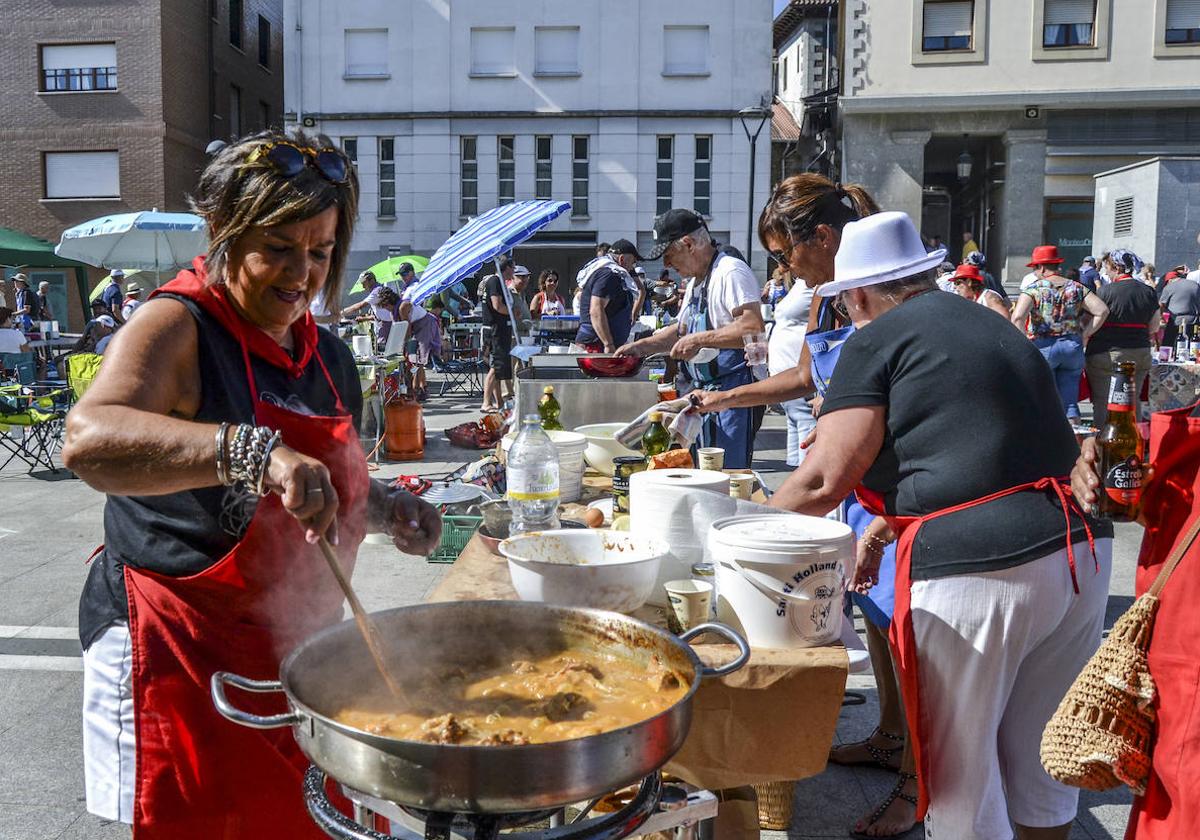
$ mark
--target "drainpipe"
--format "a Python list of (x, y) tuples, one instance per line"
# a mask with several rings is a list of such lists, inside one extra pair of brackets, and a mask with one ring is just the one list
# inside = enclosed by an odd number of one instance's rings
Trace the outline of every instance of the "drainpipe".
[(296, 43), (299, 48), (295, 51), (296, 59), (297, 96), (296, 111), (297, 126), (303, 127), (303, 111), (304, 107), (303, 88), (303, 81), (304, 77), (303, 64), (304, 47), (302, 41), (303, 37), (302, 12), (304, 0), (295, 0), (296, 16), (295, 30), (298, 34)]

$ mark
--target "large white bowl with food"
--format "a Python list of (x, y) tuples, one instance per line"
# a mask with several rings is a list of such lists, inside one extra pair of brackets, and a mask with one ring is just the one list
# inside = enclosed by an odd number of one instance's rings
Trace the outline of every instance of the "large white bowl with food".
[(627, 532), (593, 529), (565, 529), (520, 534), (502, 541), (498, 549), (507, 560), (512, 583), (521, 600), (565, 606), (605, 609), (620, 612), (631, 612), (642, 606), (652, 595), (662, 558), (669, 553), (669, 547), (664, 540), (636, 536)]
[(612, 476), (614, 472), (613, 458), (624, 456), (635, 456), (641, 453), (623, 445), (614, 439), (615, 434), (627, 424), (623, 423), (602, 423), (576, 427), (574, 431), (585, 436), (587, 444), (584, 454), (585, 460), (590, 467), (606, 475)]

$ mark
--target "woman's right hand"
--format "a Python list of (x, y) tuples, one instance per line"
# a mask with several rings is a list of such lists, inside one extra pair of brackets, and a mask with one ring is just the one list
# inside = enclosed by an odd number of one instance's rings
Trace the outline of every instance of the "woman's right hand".
[(339, 505), (338, 495), (332, 484), (329, 471), (323, 463), (280, 444), (271, 451), (267, 466), (265, 486), (280, 496), (284, 508), (306, 527), (305, 540), (315, 545), (322, 534), (332, 544), (337, 544), (336, 516)]

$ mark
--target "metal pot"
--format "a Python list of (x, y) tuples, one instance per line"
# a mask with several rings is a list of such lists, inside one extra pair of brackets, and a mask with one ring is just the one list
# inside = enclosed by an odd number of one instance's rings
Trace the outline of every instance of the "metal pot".
[[(598, 649), (645, 663), (655, 654), (688, 682), (688, 693), (675, 705), (656, 716), (621, 729), (567, 741), (515, 746), (473, 746), (437, 744), (377, 736), (334, 721), (334, 714), (384, 690), (353, 620), (314, 634), (283, 660), (279, 682), (250, 680), (224, 671), (213, 674), (210, 688), (217, 711), (231, 721), (260, 730), (290, 726), (301, 749), (322, 770), (351, 788), (379, 798), (431, 811), (466, 813), (512, 813), (554, 808), (598, 796), (640, 780), (667, 762), (681, 748), (691, 723), (692, 701), (701, 678), (724, 675), (740, 668), (749, 659), (749, 646), (737, 633), (721, 624), (701, 624), (680, 637), (636, 619), (616, 613), (510, 601), (466, 601), (418, 605), (373, 614), (397, 675), (420, 674), (486, 658), (504, 662), (525, 657), (536, 639), (556, 648)], [(225, 696), (226, 684), (254, 692), (286, 694), (290, 710), (282, 715), (256, 716), (234, 706)], [(739, 646), (735, 661), (717, 668), (704, 667), (686, 642), (705, 631), (719, 634)]]

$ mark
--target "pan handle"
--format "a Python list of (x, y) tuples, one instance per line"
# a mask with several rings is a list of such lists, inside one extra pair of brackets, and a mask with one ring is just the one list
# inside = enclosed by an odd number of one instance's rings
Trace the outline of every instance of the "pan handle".
[(247, 691), (259, 693), (283, 692), (282, 684), (278, 681), (269, 681), (253, 680), (228, 672), (221, 671), (213, 674), (210, 681), (211, 692), (214, 704), (220, 714), (230, 721), (254, 729), (272, 729), (297, 724), (303, 720), (303, 716), (295, 711), (269, 716), (255, 715), (237, 708), (225, 696), (225, 684), (229, 684)]
[(736, 671), (743, 667), (749, 659), (751, 653), (749, 645), (741, 635), (727, 625), (716, 622), (709, 622), (694, 626), (679, 637), (682, 641), (687, 642), (704, 632), (711, 632), (723, 637), (737, 646), (739, 650), (738, 656), (731, 662), (717, 667), (701, 666), (701, 678), (723, 676)]

